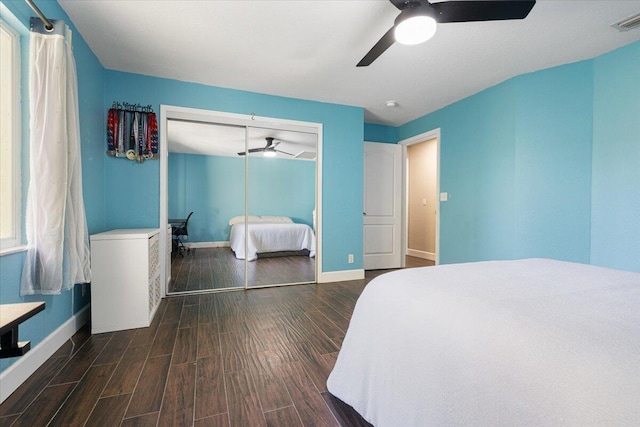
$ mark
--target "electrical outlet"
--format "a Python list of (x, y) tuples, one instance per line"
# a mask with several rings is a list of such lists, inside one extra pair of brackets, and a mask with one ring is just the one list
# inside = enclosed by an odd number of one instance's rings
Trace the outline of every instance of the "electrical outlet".
[(354, 256), (353, 254), (349, 254), (348, 257), (348, 263), (354, 263)]

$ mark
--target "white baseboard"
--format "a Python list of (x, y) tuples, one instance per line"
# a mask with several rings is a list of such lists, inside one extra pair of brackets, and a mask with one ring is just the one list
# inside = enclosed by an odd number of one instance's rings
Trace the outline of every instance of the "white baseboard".
[(355, 280), (359, 280), (364, 279), (364, 269), (360, 269), (356, 270), (349, 270), (330, 272), (319, 272), (318, 283), (324, 283), (346, 281)]
[(88, 304), (58, 328), (18, 360), (3, 371), (0, 375), (0, 403), (2, 403), (71, 337), (85, 324), (90, 320), (90, 304)]
[(215, 248), (230, 247), (230, 242), (228, 241), (219, 241), (215, 242), (184, 242), (184, 245), (189, 248)]
[(436, 254), (434, 253), (423, 251), (412, 249), (407, 249), (406, 255), (428, 260), (435, 261), (436, 261)]

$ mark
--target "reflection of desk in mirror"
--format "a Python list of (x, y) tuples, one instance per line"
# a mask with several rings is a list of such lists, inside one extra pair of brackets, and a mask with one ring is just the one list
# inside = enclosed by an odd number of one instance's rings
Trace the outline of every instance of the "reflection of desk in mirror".
[(18, 328), (19, 324), (45, 309), (45, 302), (33, 302), (28, 303), (4, 304), (0, 305), (0, 358), (14, 357), (24, 355), (30, 348), (30, 341), (18, 342)]
[(185, 246), (180, 238), (188, 238), (188, 226), (189, 220), (193, 213), (194, 212), (190, 212), (188, 216), (184, 219), (169, 219), (168, 221), (172, 228), (173, 241), (172, 242), (172, 248), (178, 251), (176, 252), (184, 256), (184, 251), (188, 252), (191, 250)]
[(179, 244), (177, 239), (175, 236), (175, 230), (179, 228), (184, 226), (186, 222), (186, 218), (179, 219), (173, 218), (168, 219), (168, 223), (171, 227), (172, 239), (172, 253), (176, 253), (176, 254), (180, 252)]

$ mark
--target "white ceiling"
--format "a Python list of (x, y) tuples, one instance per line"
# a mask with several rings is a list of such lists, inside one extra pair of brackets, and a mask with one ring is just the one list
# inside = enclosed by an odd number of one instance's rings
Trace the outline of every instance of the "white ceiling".
[[(238, 153), (245, 152), (245, 127), (232, 126), (198, 122), (175, 120), (168, 121), (167, 132), (167, 139), (170, 152), (191, 154), (239, 157)], [(309, 133), (257, 128), (248, 128), (246, 136), (248, 149), (263, 148), (267, 145), (266, 137), (271, 137), (275, 146), (277, 158), (303, 160), (315, 160), (316, 151), (317, 135), (313, 133)], [(259, 153), (250, 153), (250, 156), (263, 156)]]
[[(610, 25), (640, 12), (640, 0), (561, 1), (557, 0), (539, 0), (526, 20), (440, 24), (434, 39), (417, 46), (394, 45), (369, 67), (356, 68), (356, 64), (391, 26), (399, 12), (388, 0), (286, 0), (282, 1), (158, 0), (58, 0), (102, 64), (109, 69), (289, 97), (364, 107), (366, 121), (397, 126), (436, 110), (516, 75), (590, 58), (640, 39), (640, 29), (620, 33)], [(399, 105), (391, 109), (384, 105), (390, 99)]]

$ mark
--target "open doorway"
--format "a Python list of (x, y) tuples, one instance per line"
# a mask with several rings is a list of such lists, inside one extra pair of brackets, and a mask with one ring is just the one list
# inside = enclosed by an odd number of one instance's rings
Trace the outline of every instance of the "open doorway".
[(439, 231), (439, 130), (434, 130), (400, 142), (403, 147), (405, 171), (404, 178), (404, 199), (403, 204), (405, 212), (404, 228), (405, 228), (404, 250), (406, 257), (404, 262), (408, 265), (414, 263), (426, 263), (434, 265), (438, 263)]

